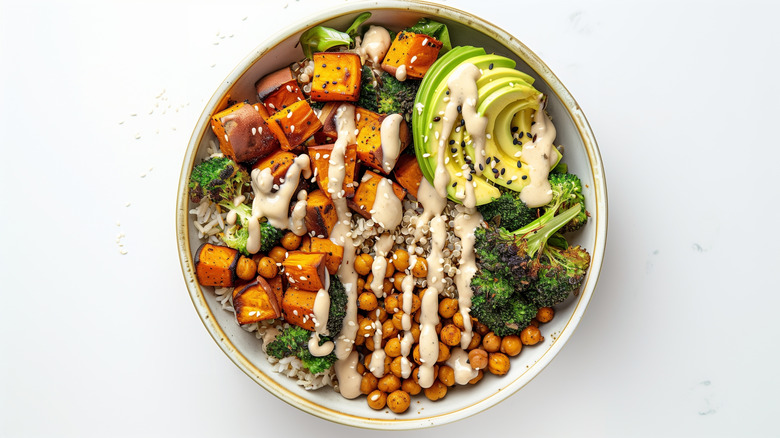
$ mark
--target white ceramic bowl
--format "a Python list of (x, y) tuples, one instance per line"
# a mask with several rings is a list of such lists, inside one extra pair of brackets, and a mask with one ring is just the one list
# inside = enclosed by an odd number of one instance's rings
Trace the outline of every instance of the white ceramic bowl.
[[(200, 116), (186, 151), (179, 182), (176, 215), (177, 238), (182, 268), (187, 287), (195, 308), (208, 331), (227, 356), (255, 382), (282, 400), (306, 412), (334, 422), (365, 428), (397, 430), (414, 429), (451, 422), (475, 414), (492, 406), (518, 391), (542, 370), (565, 344), (582, 318), (596, 285), (604, 254), (607, 225), (607, 207), (606, 186), (602, 164), (595, 139), (581, 109), (567, 89), (539, 58), (518, 40), (503, 30), (471, 14), (445, 6), (413, 1), (386, 0), (353, 2), (316, 14), (263, 43), (241, 62), (217, 89)], [(572, 242), (587, 248), (592, 257), (591, 267), (580, 293), (557, 308), (555, 319), (543, 326), (544, 343), (524, 349), (520, 355), (512, 359), (510, 372), (502, 378), (487, 374), (478, 384), (451, 388), (446, 397), (438, 402), (431, 402), (421, 395), (414, 398), (412, 406), (406, 413), (398, 415), (386, 410), (376, 411), (369, 408), (364, 397), (349, 401), (328, 388), (307, 392), (289, 378), (271, 371), (254, 335), (243, 330), (236, 324), (232, 314), (221, 309), (211, 289), (199, 285), (194, 274), (193, 253), (200, 243), (188, 212), (191, 208), (187, 194), (187, 182), (193, 165), (206, 156), (206, 148), (215, 138), (209, 126), (209, 117), (230, 98), (237, 101), (248, 99), (255, 103), (254, 83), (261, 76), (291, 63), (302, 56), (296, 45), (300, 34), (309, 27), (322, 24), (339, 29), (346, 29), (357, 14), (367, 9), (373, 13), (369, 23), (381, 24), (396, 30), (413, 24), (421, 17), (428, 17), (448, 24), (453, 45), (474, 45), (517, 60), (517, 68), (537, 78), (536, 87), (548, 96), (548, 109), (559, 133), (555, 144), (565, 145), (565, 158), (570, 170), (582, 179), (590, 221)]]

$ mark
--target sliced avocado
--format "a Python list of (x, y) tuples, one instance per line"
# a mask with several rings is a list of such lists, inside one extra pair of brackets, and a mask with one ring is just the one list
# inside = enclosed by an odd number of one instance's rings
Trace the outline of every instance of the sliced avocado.
[(444, 162), (451, 179), (448, 188), (448, 197), (459, 203), (463, 197), (463, 187), (467, 182), (474, 185), (477, 205), (486, 204), (501, 195), (495, 184), (518, 192), (527, 184), (528, 172), (519, 157), (523, 144), (531, 138), (519, 138), (519, 132), (530, 132), (532, 113), (539, 108), (541, 93), (532, 86), (534, 79), (526, 74), (514, 69), (516, 62), (503, 56), (485, 53), (483, 49), (471, 47), (457, 47), (435, 62), (424, 78), (417, 95), (418, 107), (412, 118), (417, 158), (424, 175), (432, 184), (437, 163), (442, 115), (447, 105), (449, 90), (446, 79), (460, 64), (469, 63), (480, 69), (481, 75), (477, 81), (478, 97), (477, 114), (487, 118), (485, 150), (486, 168), (474, 170), (471, 166), (477, 161), (471, 137), (466, 131), (460, 116), (456, 121), (455, 127), (446, 140)]

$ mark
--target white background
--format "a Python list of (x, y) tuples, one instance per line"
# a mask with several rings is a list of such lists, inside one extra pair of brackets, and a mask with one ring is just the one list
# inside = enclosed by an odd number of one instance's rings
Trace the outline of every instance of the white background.
[[(198, 319), (184, 285), (176, 249), (174, 222), (176, 190), (185, 147), (202, 106), (235, 65), (262, 41), (306, 15), (345, 0), (23, 2), (0, 1), (0, 186), (2, 195), (0, 271), (0, 436), (117, 436), (365, 436), (367, 432), (330, 423), (295, 410), (255, 385), (221, 352)], [(512, 398), (473, 418), (407, 436), (441, 435), (476, 436), (491, 431), (510, 436), (654, 437), (659, 436), (780, 436), (778, 286), (778, 126), (780, 118), (778, 3), (770, 1), (544, 1), (452, 0), (443, 3), (477, 14), (514, 34), (544, 60), (578, 100), (596, 133), (606, 170), (610, 209), (607, 254), (598, 287), (579, 329), (549, 367)]]

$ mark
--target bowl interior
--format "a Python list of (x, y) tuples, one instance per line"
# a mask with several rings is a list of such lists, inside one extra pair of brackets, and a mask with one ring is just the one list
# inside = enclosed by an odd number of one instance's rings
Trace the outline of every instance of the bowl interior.
[[(580, 109), (569, 93), (543, 63), (521, 43), (501, 30), (473, 16), (444, 6), (402, 1), (387, 1), (350, 4), (312, 18), (262, 45), (242, 61), (215, 93), (202, 114), (195, 129), (184, 160), (179, 188), (177, 212), (177, 232), (183, 271), (192, 300), (204, 324), (220, 347), (247, 375), (282, 400), (307, 412), (332, 421), (355, 426), (382, 429), (410, 429), (445, 423), (469, 416), (496, 404), (524, 386), (553, 358), (579, 322), (591, 296), (600, 270), (606, 235), (606, 191), (600, 159), (594, 137)], [(364, 397), (350, 401), (328, 388), (308, 392), (286, 376), (272, 372), (254, 334), (246, 332), (237, 325), (232, 314), (223, 310), (214, 298), (213, 289), (197, 285), (194, 275), (192, 252), (201, 244), (188, 213), (191, 207), (185, 193), (191, 167), (207, 155), (206, 149), (217, 141), (208, 124), (209, 116), (226, 105), (227, 100), (256, 102), (254, 84), (261, 76), (290, 64), (303, 56), (296, 45), (301, 32), (312, 25), (323, 24), (339, 29), (347, 28), (359, 12), (367, 9), (374, 13), (368, 23), (380, 24), (395, 30), (414, 24), (420, 17), (430, 17), (448, 25), (453, 45), (473, 45), (515, 59), (517, 68), (537, 78), (535, 86), (548, 96), (548, 109), (558, 132), (556, 143), (565, 146), (564, 159), (570, 170), (583, 180), (587, 206), (591, 219), (590, 223), (570, 240), (588, 249), (592, 257), (590, 272), (579, 294), (556, 308), (556, 317), (541, 329), (545, 339), (542, 344), (524, 349), (520, 355), (512, 359), (510, 373), (502, 377), (488, 375), (476, 385), (451, 388), (446, 397), (438, 402), (430, 402), (421, 395), (414, 398), (412, 405), (406, 413), (398, 415), (387, 410), (375, 411), (368, 407)]]

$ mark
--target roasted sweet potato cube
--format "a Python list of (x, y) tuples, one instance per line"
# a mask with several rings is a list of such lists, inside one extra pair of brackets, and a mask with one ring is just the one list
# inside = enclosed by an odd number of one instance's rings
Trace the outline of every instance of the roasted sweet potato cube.
[[(369, 120), (363, 125), (358, 134), (357, 139), (357, 156), (360, 161), (377, 170), (385, 174), (388, 174), (386, 167), (392, 166), (396, 163), (385, 159), (383, 150), (381, 127), (387, 115), (380, 115), (378, 118)], [(400, 148), (399, 153), (403, 151), (410, 142), (411, 135), (407, 123), (402, 120), (399, 126), (399, 134)]]
[(381, 115), (377, 113), (367, 109), (360, 107), (356, 107), (355, 111), (356, 127), (358, 132), (367, 125), (372, 123), (379, 122), (381, 123)]
[(257, 94), (257, 96), (260, 101), (264, 101), (268, 96), (279, 89), (290, 81), (296, 79), (290, 67), (285, 67), (266, 75), (256, 82), (255, 87)]
[(286, 83), (282, 84), (278, 89), (270, 93), (263, 101), (264, 104), (267, 110), (271, 113), (281, 110), (298, 101), (305, 100), (305, 97), (299, 88), (297, 80), (293, 79)]
[(300, 251), (289, 252), (282, 265), (289, 287), (316, 292), (324, 288), (327, 282), (327, 267), (325, 263), (326, 254)]
[(411, 154), (402, 154), (399, 158), (393, 171), (395, 179), (408, 193), (417, 198), (418, 191), (422, 178), (424, 177), (418, 163), (416, 156)]
[[(353, 198), (348, 200), (348, 204), (352, 209), (366, 218), (370, 218), (373, 207), (376, 199), (378, 184), (384, 177), (371, 171), (367, 170), (364, 174)], [(393, 191), (400, 200), (404, 198), (406, 193), (402, 187), (396, 183), (392, 182)]]
[(279, 318), (281, 315), (281, 307), (272, 288), (263, 277), (258, 276), (256, 280), (244, 286), (239, 292), (234, 295), (233, 302), (237, 322), (242, 325), (249, 324), (266, 320)]
[(305, 329), (313, 331), (315, 329), (314, 316), (314, 308), (317, 292), (298, 289), (290, 286), (285, 292), (282, 302), (282, 308), (285, 321), (291, 324), (299, 326)]
[(283, 298), (284, 288), (284, 283), (282, 274), (281, 274), (267, 280), (267, 282), (271, 288), (277, 300), (277, 303), (281, 303)]
[(237, 281), (236, 268), (240, 255), (237, 250), (224, 246), (215, 245), (208, 243), (203, 243), (196, 252), (194, 260), (196, 277), (202, 286), (228, 287), (233, 287)]
[(362, 70), (360, 56), (354, 53), (342, 52), (321, 52), (313, 54), (314, 69), (310, 96), (313, 101), (357, 101), (360, 94), (360, 85)]
[(327, 238), (310, 237), (309, 252), (326, 254), (325, 261), (327, 269), (330, 275), (335, 275), (337, 272), (343, 258), (344, 252), (344, 248)]
[(252, 166), (252, 169), (258, 169), (262, 170), (266, 168), (270, 169), (275, 184), (281, 184), (281, 180), (285, 177), (287, 171), (293, 163), (296, 157), (294, 153), (286, 151), (278, 150), (270, 155), (259, 161)]
[[(337, 102), (328, 102), (320, 109), (318, 117), (322, 125), (321, 129), (317, 134), (322, 136), (321, 140), (324, 140), (319, 144), (332, 143), (338, 138), (338, 131), (336, 117), (338, 110), (341, 105), (350, 105), (352, 104)], [(330, 142), (326, 140), (330, 138)]]
[[(329, 173), (331, 155), (333, 150), (334, 144), (327, 144), (325, 145), (319, 145), (309, 146), (308, 151), (313, 168), (316, 169), (316, 180), (321, 190), (330, 197), (328, 190), (328, 171)], [(344, 197), (352, 197), (355, 191), (354, 184), (354, 178), (356, 170), (357, 158), (357, 148), (355, 144), (346, 146), (344, 162), (345, 168), (344, 170), (345, 174), (342, 186), (345, 192)]]
[(305, 223), (308, 231), (310, 235), (321, 237), (328, 237), (333, 229), (338, 219), (336, 210), (332, 200), (323, 190), (315, 190), (307, 195), (307, 205)]
[(277, 136), (281, 144), (282, 149), (288, 151), (293, 149), (301, 144), (322, 127), (321, 123), (307, 101), (300, 100), (275, 113), (268, 118), (268, 123), (272, 130)]
[(429, 68), (436, 60), (442, 46), (442, 42), (434, 38), (424, 34), (420, 34), (404, 31), (402, 31), (397, 34), (386, 55), (382, 63), (382, 69), (394, 76), (398, 77), (398, 70), (402, 65), (405, 70), (405, 76), (411, 78), (422, 78)]
[(279, 148), (279, 141), (270, 128), (266, 120), (268, 114), (264, 106), (260, 104), (248, 104), (242, 101), (214, 115), (211, 120), (212, 129), (218, 139), (222, 153), (239, 163), (248, 163), (262, 158)]

